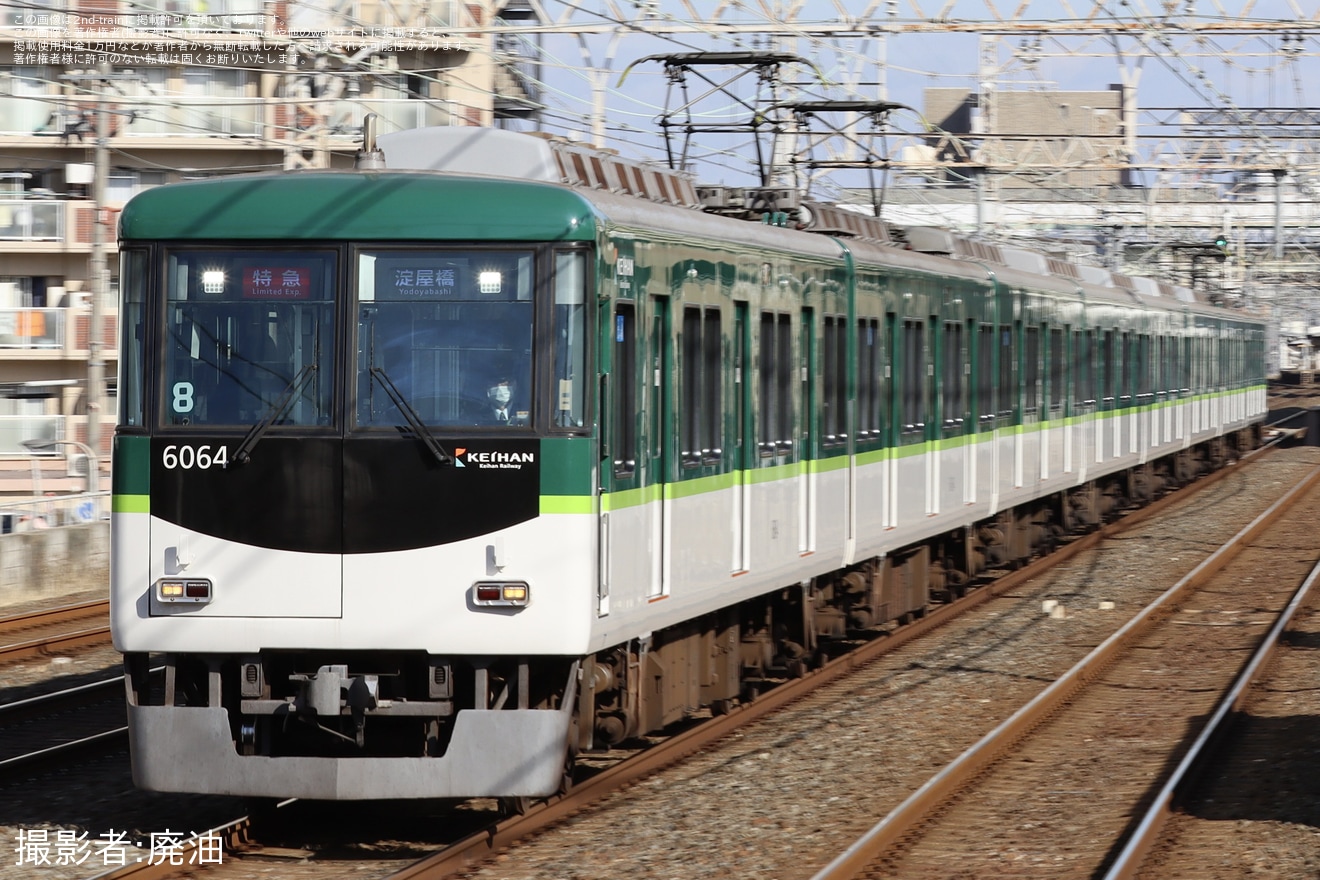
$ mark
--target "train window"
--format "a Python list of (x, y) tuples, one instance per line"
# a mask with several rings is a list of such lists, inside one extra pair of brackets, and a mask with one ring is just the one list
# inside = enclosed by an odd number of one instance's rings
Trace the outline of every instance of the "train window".
[(924, 433), (927, 418), (926, 409), (926, 382), (924, 326), (920, 321), (905, 320), (903, 324), (902, 369), (901, 381), (902, 395), (902, 432), (906, 434)]
[(823, 361), (824, 395), (821, 418), (824, 445), (843, 444), (847, 440), (846, 411), (847, 394), (846, 379), (846, 318), (825, 316), (823, 329), (824, 335)]
[(1140, 384), (1138, 391), (1139, 396), (1148, 396), (1154, 393), (1155, 387), (1154, 373), (1155, 365), (1152, 358), (1151, 336), (1142, 333), (1138, 340), (1138, 377)]
[(994, 356), (995, 356), (996, 328), (989, 324), (981, 324), (976, 335), (976, 368), (975, 391), (977, 397), (976, 408), (979, 423), (985, 427), (993, 427), (996, 415)]
[(1025, 327), (1024, 336), (1023, 369), (1023, 415), (1039, 416), (1042, 398), (1040, 370), (1040, 331), (1036, 326)]
[(1115, 331), (1111, 330), (1103, 331), (1100, 365), (1102, 379), (1101, 386), (1101, 394), (1106, 404), (1112, 404), (1116, 395), (1115, 382), (1116, 371)]
[(554, 299), (553, 320), (555, 338), (553, 399), (554, 403), (554, 422), (557, 427), (574, 429), (584, 427), (586, 420), (588, 370), (587, 364), (586, 297), (586, 254), (579, 252), (560, 252), (555, 255)]
[(882, 362), (882, 350), (879, 323), (876, 319), (863, 319), (858, 322), (858, 337), (857, 341), (858, 357), (857, 426), (859, 439), (877, 439), (880, 435), (880, 373)]
[(269, 419), (271, 425), (329, 425), (334, 359), (334, 254), (314, 251), (267, 251), (253, 250), (178, 250), (167, 255), (164, 326), (166, 358), (162, 387), (162, 421), (169, 425), (253, 425)]
[(1131, 333), (1122, 333), (1122, 351), (1119, 394), (1120, 400), (1130, 401), (1133, 392), (1134, 378), (1138, 353), (1135, 341)]
[(632, 303), (620, 302), (616, 308), (613, 332), (613, 348), (611, 368), (612, 398), (612, 444), (614, 473), (621, 477), (635, 472), (635, 445), (636, 441), (635, 422), (637, 412), (635, 317)]
[(125, 249), (121, 252), (120, 283), (121, 294), (120, 319), (120, 389), (118, 397), (119, 423), (124, 426), (141, 427), (145, 424), (145, 401), (143, 395), (145, 372), (144, 304), (146, 296), (146, 251)]
[(772, 455), (792, 449), (792, 385), (793, 367), (791, 325), (790, 315), (766, 312), (761, 315), (759, 371), (759, 450), (762, 455)]
[(1074, 331), (1074, 398), (1077, 404), (1083, 406), (1091, 406), (1096, 403), (1095, 398), (1093, 354), (1093, 335), (1091, 331)]
[(683, 386), (684, 404), (681, 411), (682, 461), (685, 466), (717, 462), (721, 457), (722, 388), (722, 342), (719, 310), (690, 307), (684, 310), (683, 329)]
[(532, 384), (533, 294), (535, 287), (532, 252), (415, 250), (359, 253), (357, 285), (356, 421), (360, 427), (395, 427), (416, 419), (426, 424), (449, 427), (484, 426), (502, 429), (530, 425), (535, 394)]
[(1064, 331), (1059, 329), (1050, 329), (1049, 334), (1049, 344), (1048, 359), (1049, 367), (1048, 384), (1048, 410), (1052, 418), (1062, 416), (1066, 396), (1067, 376), (1065, 369), (1065, 355), (1066, 335)]
[(1018, 397), (1015, 391), (1017, 385), (1015, 374), (1017, 370), (1016, 351), (1014, 344), (1014, 333), (1012, 325), (1000, 325), (998, 329), (1000, 342), (999, 349), (998, 378), (998, 414), (1003, 418), (1012, 420)]
[(959, 431), (965, 427), (965, 375), (963, 357), (963, 326), (955, 322), (946, 322), (944, 326), (944, 336), (942, 348), (943, 368), (943, 425), (946, 430)]

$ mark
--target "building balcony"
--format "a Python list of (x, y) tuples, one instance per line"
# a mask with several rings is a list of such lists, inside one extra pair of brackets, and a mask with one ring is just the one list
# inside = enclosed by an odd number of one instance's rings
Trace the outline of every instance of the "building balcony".
[[(111, 113), (110, 144), (180, 150), (230, 148), (248, 143), (268, 149), (279, 149), (280, 144), (317, 125), (319, 115), (324, 117), (329, 137), (357, 141), (363, 120), (368, 113), (378, 114), (380, 132), (452, 124), (454, 111), (449, 101), (414, 98), (382, 98), (351, 96), (333, 100), (260, 99), (255, 97), (213, 98), (184, 95), (167, 96), (118, 96), (106, 106)], [(0, 143), (29, 148), (83, 148), (94, 140), (93, 124), (81, 114), (63, 110), (47, 114), (36, 101), (0, 97)], [(33, 240), (62, 237), (64, 233), (51, 231), (51, 223), (64, 208), (33, 209), (37, 202), (26, 201), (17, 207), (0, 201), (0, 237)], [(6, 223), (5, 206), (12, 208)]]
[[(63, 360), (86, 361), (90, 353), (91, 309), (81, 303), (70, 307), (42, 308), (0, 307), (0, 364), (8, 362), (11, 366), (5, 368), (12, 374), (14, 361)], [(102, 315), (101, 353), (111, 365), (116, 361), (118, 322), (117, 310)], [(82, 300), (84, 294), (73, 294)]]

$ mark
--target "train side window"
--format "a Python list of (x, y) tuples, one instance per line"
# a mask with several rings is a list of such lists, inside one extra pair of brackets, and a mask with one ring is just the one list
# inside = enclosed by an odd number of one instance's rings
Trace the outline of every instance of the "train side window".
[(847, 441), (846, 410), (846, 318), (826, 316), (824, 320), (823, 359), (824, 396), (822, 414), (823, 444), (836, 445)]
[(1040, 350), (1040, 331), (1036, 326), (1026, 327), (1024, 333), (1023, 372), (1024, 415), (1039, 416), (1041, 403)]
[(120, 283), (121, 294), (120, 319), (120, 385), (118, 391), (119, 424), (141, 428), (145, 423), (145, 406), (144, 391), (145, 319), (144, 304), (146, 296), (146, 250), (125, 250), (121, 254)]
[(1138, 375), (1140, 385), (1138, 390), (1139, 396), (1144, 397), (1153, 395), (1155, 388), (1154, 370), (1156, 365), (1153, 363), (1151, 337), (1146, 334), (1141, 334), (1138, 341), (1139, 349), (1138, 365), (1140, 365)]
[(978, 421), (981, 426), (993, 427), (996, 415), (994, 358), (995, 354), (996, 328), (989, 324), (982, 324), (977, 328), (976, 341), (976, 378), (975, 387)]
[(586, 276), (586, 255), (580, 252), (555, 254), (554, 308), (553, 313), (555, 342), (554, 359), (554, 423), (558, 428), (580, 429), (586, 424), (587, 386)]
[(1066, 332), (1060, 329), (1050, 329), (1049, 334), (1049, 347), (1048, 358), (1049, 364), (1048, 387), (1050, 418), (1062, 417), (1064, 403), (1066, 398), (1067, 374), (1065, 368), (1066, 360), (1065, 356)]
[(776, 367), (779, 404), (777, 408), (777, 446), (780, 453), (791, 451), (793, 444), (794, 419), (792, 386), (794, 366), (791, 317), (786, 314), (779, 314), (776, 322), (777, 348)]
[(1010, 325), (1000, 325), (998, 329), (999, 338), (998, 387), (998, 408), (997, 412), (1000, 417), (1011, 421), (1017, 401), (1015, 374), (1017, 370), (1016, 353), (1014, 342), (1014, 328)]
[(792, 390), (793, 368), (791, 319), (789, 315), (763, 312), (760, 323), (759, 380), (759, 412), (758, 448), (762, 456), (772, 456), (792, 449)]
[(762, 455), (772, 455), (774, 451), (775, 401), (774, 337), (775, 317), (773, 313), (763, 312), (760, 319), (758, 370), (758, 449)]
[(718, 430), (720, 406), (720, 359), (721, 343), (718, 309), (688, 307), (683, 312), (683, 404), (681, 408), (682, 464), (687, 467), (695, 467), (705, 462), (718, 461), (720, 454)]
[(635, 313), (632, 303), (619, 302), (616, 307), (613, 336), (614, 346), (611, 365), (612, 407), (613, 411), (612, 428), (613, 472), (618, 476), (630, 475), (635, 471), (636, 375)]
[(1106, 407), (1113, 405), (1116, 392), (1115, 387), (1116, 364), (1115, 341), (1115, 332), (1111, 330), (1103, 331), (1100, 363), (1101, 377), (1101, 394)]
[(924, 324), (915, 320), (904, 320), (903, 325), (903, 366), (901, 382), (902, 394), (902, 433), (907, 434), (923, 434), (927, 417), (925, 409), (926, 384)]
[(1094, 374), (1092, 345), (1093, 335), (1092, 331), (1075, 331), (1073, 335), (1074, 374), (1074, 401), (1081, 406), (1091, 406), (1095, 404)]
[(963, 326), (956, 322), (945, 322), (942, 357), (943, 361), (943, 425), (946, 430), (959, 431), (965, 427), (965, 376), (963, 358)]
[(857, 431), (860, 439), (874, 439), (880, 437), (880, 390), (881, 344), (879, 322), (875, 319), (863, 319), (858, 321), (857, 334), (858, 367), (857, 412)]

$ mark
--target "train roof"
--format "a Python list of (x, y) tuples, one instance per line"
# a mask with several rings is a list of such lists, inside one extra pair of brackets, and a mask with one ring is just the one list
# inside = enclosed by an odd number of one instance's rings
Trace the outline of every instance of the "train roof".
[(152, 188), (132, 198), (120, 214), (120, 236), (124, 239), (292, 240), (335, 239), (382, 240), (420, 240), (444, 238), (509, 238), (511, 206), (517, 205), (517, 240), (592, 240), (599, 217), (590, 202), (572, 189), (540, 182), (492, 177), (481, 179), (412, 171), (315, 171), (229, 176)]

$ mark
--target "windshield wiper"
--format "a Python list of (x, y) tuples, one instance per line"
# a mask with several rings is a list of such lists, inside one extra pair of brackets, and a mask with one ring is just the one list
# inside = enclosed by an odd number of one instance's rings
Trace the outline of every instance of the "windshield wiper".
[(263, 419), (253, 425), (238, 447), (234, 455), (234, 461), (238, 464), (246, 464), (250, 459), (250, 453), (268, 429), (285, 414), (312, 374), (317, 371), (317, 364), (311, 361), (301, 369), (290, 382), (282, 396)]
[(413, 408), (399, 391), (382, 367), (374, 366), (368, 370), (374, 378), (378, 379), (393, 403), (400, 410), (411, 429), (441, 464), (452, 462), (452, 456), (444, 450)]

